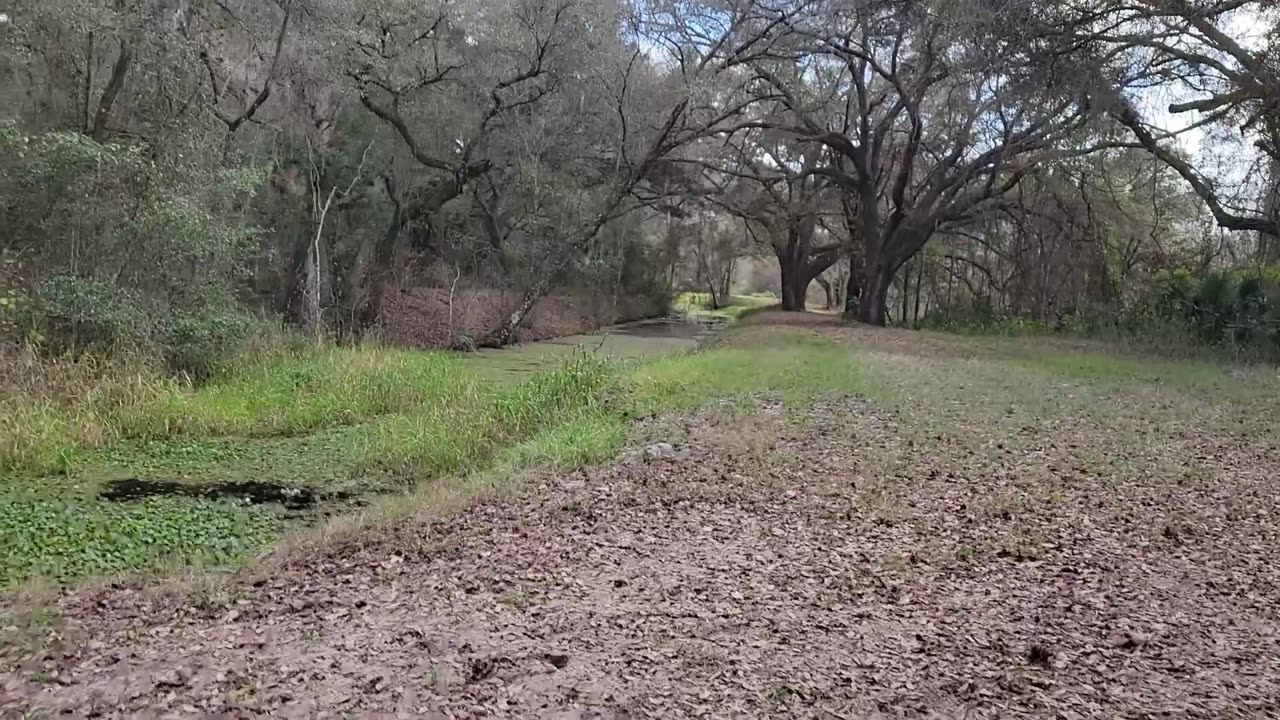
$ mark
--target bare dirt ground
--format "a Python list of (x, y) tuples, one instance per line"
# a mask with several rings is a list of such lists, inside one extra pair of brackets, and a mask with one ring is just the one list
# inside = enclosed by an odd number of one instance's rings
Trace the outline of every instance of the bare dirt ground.
[[(544, 481), (520, 498), (484, 502), (457, 517), (366, 532), (240, 580), (220, 603), (183, 600), (126, 587), (77, 593), (63, 603), (60, 647), (0, 675), (0, 716), (40, 713), (86, 717), (388, 717), (1223, 718), (1280, 718), (1280, 518), (1273, 444), (1138, 425), (1139, 444), (1115, 442), (1089, 418), (1066, 416), (1003, 440), (962, 433), (907, 432), (896, 414), (853, 399), (796, 408), (768, 402), (745, 418), (722, 411), (655, 420), (648, 434), (673, 440), (675, 448)], [(1109, 469), (1123, 462), (1132, 470), (1122, 481)]]

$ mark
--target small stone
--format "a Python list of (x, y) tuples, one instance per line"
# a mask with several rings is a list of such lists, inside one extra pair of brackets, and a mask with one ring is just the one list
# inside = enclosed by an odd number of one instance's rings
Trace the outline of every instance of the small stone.
[(654, 460), (659, 459), (668, 459), (674, 457), (675, 451), (673, 444), (662, 442), (658, 442), (650, 445), (646, 448), (645, 453), (646, 458)]
[(1140, 648), (1148, 644), (1151, 640), (1151, 636), (1144, 633), (1133, 631), (1123, 633), (1112, 642), (1115, 646), (1121, 649), (1132, 650)]
[(155, 676), (155, 684), (159, 687), (182, 687), (186, 685), (190, 674), (180, 669), (174, 668), (163, 671)]

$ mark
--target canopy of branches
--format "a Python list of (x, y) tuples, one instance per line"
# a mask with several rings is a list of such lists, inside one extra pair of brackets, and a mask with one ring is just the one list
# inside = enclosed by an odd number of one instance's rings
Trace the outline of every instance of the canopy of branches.
[(1280, 260), (1277, 189), (1280, 178), (1280, 11), (1264, 0), (644, 0), (20, 0), (0, 24), (0, 213), (6, 286), (38, 300), (41, 286), (58, 277), (114, 288), (144, 306), (191, 314), (246, 304), (276, 312), (313, 331), (356, 335), (380, 323), (391, 288), (467, 285), (502, 289), (509, 307), (481, 342), (508, 343), (540, 298), (564, 288), (589, 288), (611, 295), (669, 297), (679, 286), (727, 296), (738, 256), (757, 255), (777, 262), (783, 307), (803, 310), (809, 285), (839, 277), (849, 314), (882, 325), (915, 286), (914, 317), (931, 309), (964, 297), (1043, 317), (1073, 306), (1126, 303), (1134, 284), (1164, 271)]

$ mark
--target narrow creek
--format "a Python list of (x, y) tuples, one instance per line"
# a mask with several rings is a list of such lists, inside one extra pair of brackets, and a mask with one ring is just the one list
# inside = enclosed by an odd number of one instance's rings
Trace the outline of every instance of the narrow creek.
[[(310, 439), (330, 434), (336, 437), (353, 430), (349, 428), (336, 428), (305, 436), (244, 442), (259, 451), (245, 450), (245, 461), (213, 462), (190, 477), (175, 478), (165, 469), (155, 468), (139, 477), (136, 470), (106, 469), (100, 479), (98, 497), (109, 502), (133, 502), (156, 496), (177, 496), (202, 499), (228, 499), (249, 504), (278, 506), (290, 516), (310, 516), (322, 506), (332, 509), (347, 504), (359, 505), (369, 496), (394, 490), (397, 486), (373, 487), (352, 486), (342, 480), (354, 471), (354, 460), (316, 458), (304, 467), (283, 472), (278, 458), (272, 461), (264, 450), (278, 446), (281, 453), (293, 449), (305, 456), (332, 454), (324, 442), (310, 448)], [(691, 350), (713, 338), (726, 322), (721, 318), (690, 320), (677, 317), (636, 321), (605, 328), (593, 334), (564, 337), (459, 355), (480, 375), (495, 382), (515, 384), (540, 371), (552, 370), (575, 353), (585, 352), (624, 361), (649, 359)], [(330, 469), (328, 482), (304, 475), (313, 464), (316, 470)], [(333, 451), (342, 454), (341, 444)]]
[(552, 369), (575, 352), (588, 352), (620, 360), (643, 360), (690, 350), (711, 339), (725, 324), (723, 318), (691, 319), (672, 317), (636, 321), (608, 327), (589, 335), (577, 335), (521, 344), (499, 349), (485, 349), (462, 356), (480, 373), (495, 380), (517, 382), (537, 372)]

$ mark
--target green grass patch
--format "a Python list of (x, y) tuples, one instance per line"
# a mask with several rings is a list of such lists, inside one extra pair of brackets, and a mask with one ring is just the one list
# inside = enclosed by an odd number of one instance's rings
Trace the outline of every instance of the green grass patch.
[(704, 352), (662, 359), (638, 367), (631, 373), (635, 386), (631, 403), (636, 412), (647, 414), (666, 409), (694, 409), (714, 399), (740, 397), (763, 393), (779, 396), (786, 401), (798, 401), (822, 395), (853, 395), (866, 391), (865, 375), (858, 359), (848, 347), (817, 335), (796, 334), (760, 334), (752, 337), (752, 344), (718, 348)]
[(585, 353), (575, 355), (557, 370), (538, 374), (515, 386), (475, 383), (468, 384), (464, 402), (426, 406), (415, 412), (399, 416), (374, 428), (364, 447), (364, 466), (387, 471), (408, 480), (419, 481), (479, 468), (491, 461), (499, 449), (522, 442), (542, 430), (581, 416), (605, 412), (617, 401), (619, 390), (617, 371), (609, 361)]
[[(618, 366), (588, 353), (577, 353), (558, 368), (514, 385), (485, 382), (460, 361), (429, 354), (411, 370), (439, 369), (420, 378), (398, 375), (406, 387), (380, 404), (363, 405), (361, 412), (376, 418), (348, 428), (343, 425), (356, 417), (310, 416), (321, 429), (306, 433), (292, 425), (237, 424), (244, 434), (233, 436), (195, 435), (195, 425), (164, 439), (128, 440), (86, 455), (71, 471), (51, 478), (9, 477), (0, 493), (0, 550), (7, 560), (0, 586), (36, 575), (63, 581), (101, 573), (144, 569), (168, 562), (195, 564), (230, 562), (274, 537), (285, 521), (269, 508), (173, 497), (153, 498), (143, 502), (115, 503), (97, 497), (111, 480), (131, 478), (207, 486), (219, 483), (253, 481), (320, 492), (385, 493), (426, 480), (488, 469), (501, 459), (508, 467), (577, 464), (605, 456), (621, 443), (622, 415), (613, 409), (622, 395)], [(232, 417), (263, 418), (261, 413), (243, 412), (244, 404), (209, 401), (244, 396), (229, 387), (257, 387), (264, 396), (259, 407), (275, 407), (261, 377), (229, 382), (214, 389), (197, 389), (185, 401), (200, 409), (233, 408)], [(335, 395), (314, 383), (318, 373), (306, 370), (297, 384), (300, 393)], [(255, 439), (252, 432), (273, 427), (283, 432)], [(262, 377), (279, 378), (280, 372), (264, 373)], [(351, 408), (353, 403), (335, 403), (336, 408)]]
[(576, 468), (603, 461), (615, 455), (625, 442), (627, 431), (627, 423), (619, 415), (596, 411), (580, 414), (535, 435), (530, 439), (505, 449), (499, 454), (495, 465), (497, 474), (516, 473), (531, 467), (558, 469)]
[(1118, 384), (1171, 384), (1190, 389), (1219, 388), (1230, 376), (1221, 363), (1182, 360), (1172, 361), (1152, 357), (1102, 352), (1088, 352), (1055, 350), (1031, 344), (1020, 347), (1009, 344), (1003, 350), (1007, 357), (1027, 366), (1074, 380)]
[(573, 336), (550, 341), (535, 342), (498, 349), (483, 349), (463, 356), (466, 367), (486, 379), (510, 385), (526, 380), (536, 374), (555, 370), (578, 354), (589, 353), (599, 358), (623, 362), (648, 360), (659, 356), (676, 354), (698, 347), (698, 340), (691, 337), (636, 336), (620, 333)]
[(356, 466), (366, 426), (340, 426), (294, 436), (261, 438), (211, 437), (129, 442), (94, 453), (70, 474), (62, 478), (41, 478), (38, 483), (64, 485), (89, 491), (98, 490), (104, 482), (127, 477), (160, 479), (195, 484), (257, 481), (292, 487), (307, 487), (322, 491), (358, 491), (370, 487), (370, 478), (357, 477)]
[(0, 587), (6, 587), (37, 575), (65, 582), (87, 576), (151, 568), (170, 562), (203, 566), (234, 565), (279, 536), (282, 526), (280, 518), (270, 511), (231, 503), (173, 498), (154, 498), (138, 503), (119, 504), (101, 503), (89, 498), (47, 498), (12, 492), (0, 496)]
[(993, 368), (997, 374), (1034, 373), (1034, 377), (1022, 379), (1021, 386), (1059, 387), (1065, 384), (1090, 387), (1099, 391), (1146, 389), (1179, 393), (1209, 401), (1228, 399), (1245, 411), (1280, 418), (1280, 408), (1272, 401), (1280, 392), (1280, 377), (1272, 364), (1232, 364), (1208, 357), (1176, 358), (1102, 341), (1073, 341), (1060, 338), (1030, 338), (954, 337), (930, 333), (933, 337), (952, 343), (969, 355), (979, 370)]
[(691, 319), (708, 318), (719, 318), (732, 321), (738, 319), (745, 313), (779, 304), (778, 299), (771, 295), (731, 295), (726, 303), (718, 308), (711, 308), (711, 299), (709, 293), (686, 292), (678, 295), (672, 306), (673, 310), (683, 316)]

